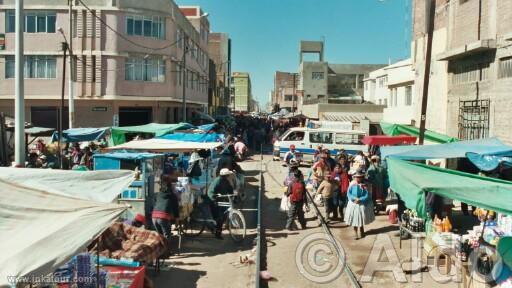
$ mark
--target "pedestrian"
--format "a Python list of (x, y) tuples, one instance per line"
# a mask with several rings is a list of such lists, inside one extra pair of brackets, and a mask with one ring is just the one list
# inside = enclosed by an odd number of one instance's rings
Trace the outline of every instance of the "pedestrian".
[(327, 218), (327, 222), (334, 219), (329, 215), (334, 211), (333, 195), (334, 187), (340, 185), (333, 180), (330, 174), (329, 174), (324, 177), (324, 180), (320, 185), (317, 190), (317, 193), (321, 194), (323, 198), (324, 205), (325, 211), (325, 217)]
[(289, 167), (289, 171), (286, 177), (285, 176), (284, 185), (286, 187), (288, 187), (289, 184), (292, 183), (293, 180), (295, 176), (294, 176), (296, 171), (299, 171), (299, 162), (294, 159), (293, 158), (290, 162)]
[(331, 174), (333, 180), (337, 181), (338, 186), (335, 186), (333, 193), (333, 218), (337, 218), (339, 213), (339, 217), (343, 222), (344, 216), (344, 210), (347, 203), (347, 193), (350, 181), (348, 173), (343, 169), (341, 164), (337, 163), (334, 170)]
[(369, 186), (373, 201), (376, 202), (373, 204), (378, 204), (380, 205), (384, 203), (385, 196), (384, 193), (384, 181), (386, 176), (385, 174), (385, 170), (380, 164), (380, 157), (374, 154), (371, 158), (371, 162), (366, 173), (366, 177), (370, 185)]
[(125, 224), (133, 226), (138, 228), (143, 227), (146, 223), (146, 221), (145, 216), (139, 213), (137, 213), (134, 218), (135, 219), (124, 221)]
[(305, 185), (302, 174), (299, 169), (294, 173), (294, 178), (288, 187), (288, 190), (286, 194), (290, 201), (290, 207), (287, 214), (287, 219), (285, 229), (292, 231), (292, 224), (297, 216), (302, 229), (306, 229), (306, 221), (304, 215), (304, 204), (307, 204)]
[(170, 242), (171, 234), (171, 220), (179, 218), (179, 210), (178, 199), (174, 191), (174, 185), (177, 180), (177, 174), (175, 169), (170, 175), (166, 175), (162, 177), (166, 184), (166, 189), (162, 191), (155, 194), (155, 202), (154, 207), (152, 213), (153, 224), (157, 232)]
[[(362, 183), (364, 175), (360, 170), (353, 174), (353, 180), (350, 184), (347, 194), (348, 202), (344, 217), (345, 223), (353, 227), (355, 234), (355, 239), (357, 240), (365, 237), (364, 226), (369, 224), (374, 221), (375, 218), (373, 210), (373, 206), (366, 186)], [(360, 233), (358, 237), (358, 227)]]
[(284, 164), (289, 165), (291, 160), (296, 160), (296, 152), (295, 148), (296, 148), (294, 144), (291, 144), (289, 148), (289, 151), (287, 151), (283, 158)]
[(87, 167), (88, 170), (93, 170), (93, 154), (90, 147), (85, 147), (83, 155), (80, 161), (80, 166), (84, 166)]
[(327, 163), (327, 156), (324, 152), (320, 153), (321, 157), (312, 167), (313, 177), (312, 176), (313, 183), (315, 187), (318, 187), (323, 180), (325, 176), (326, 175), (331, 173), (331, 171), (328, 164)]
[(324, 151), (325, 155), (325, 159), (326, 163), (328, 166), (330, 171), (333, 171), (336, 164), (336, 161), (331, 157), (329, 149), (325, 149)]

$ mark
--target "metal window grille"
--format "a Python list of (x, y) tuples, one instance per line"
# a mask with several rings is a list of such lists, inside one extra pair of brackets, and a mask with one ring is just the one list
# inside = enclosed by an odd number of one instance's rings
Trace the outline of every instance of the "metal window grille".
[(490, 100), (472, 100), (468, 101), (459, 101), (459, 115), (458, 132), (459, 139), (464, 140), (468, 140), (485, 138), (489, 137), (489, 124), (490, 104)]

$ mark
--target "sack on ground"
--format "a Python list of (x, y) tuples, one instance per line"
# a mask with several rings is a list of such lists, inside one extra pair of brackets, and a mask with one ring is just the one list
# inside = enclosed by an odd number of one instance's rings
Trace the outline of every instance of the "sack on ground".
[(280, 209), (278, 209), (282, 212), (287, 212), (290, 208), (290, 201), (288, 197), (284, 196), (281, 199)]
[(321, 194), (316, 194), (314, 198), (313, 202), (317, 205), (315, 206), (322, 207), (324, 206), (324, 202), (323, 197)]

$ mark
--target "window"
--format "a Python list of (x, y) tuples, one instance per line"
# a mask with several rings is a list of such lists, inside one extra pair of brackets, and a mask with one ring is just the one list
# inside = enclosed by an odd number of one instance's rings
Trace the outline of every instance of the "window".
[(165, 39), (165, 18), (157, 16), (147, 16), (131, 15), (126, 16), (126, 33), (129, 35), (134, 35), (138, 36), (151, 37), (159, 39)]
[(176, 66), (176, 71), (177, 85), (181, 86), (182, 84), (182, 73), (183, 73), (181, 69), (181, 67), (178, 63)]
[(382, 99), (379, 99), (378, 101), (378, 105), (382, 105)]
[(512, 77), (512, 57), (510, 57), (508, 58), (500, 59), (499, 66), (499, 78), (508, 78)]
[(330, 144), (332, 144), (332, 133), (326, 132), (310, 132), (309, 135), (309, 139), (311, 143)]
[(479, 81), (483, 81), (488, 79), (490, 66), (489, 63), (470, 63), (461, 61), (459, 62), (454, 62), (450, 63), (449, 70), (451, 74), (451, 80), (452, 84), (457, 85), (469, 83)]
[(323, 80), (324, 78), (324, 72), (312, 72), (312, 79), (315, 80)]
[(368, 82), (365, 82), (364, 84), (364, 88), (367, 92), (368, 89), (368, 85), (369, 87)]
[[(38, 56), (30, 55), (25, 57), (24, 74), (25, 78), (42, 79), (52, 79), (56, 78), (56, 58), (53, 56)], [(6, 78), (14, 78), (15, 76), (14, 70), (15, 56), (6, 56), (6, 70), (5, 72)]]
[(183, 46), (182, 31), (179, 27), (176, 32), (176, 40), (178, 48), (183, 48)]
[(292, 101), (293, 100), (293, 96), (292, 98), (293, 95), (285, 95), (284, 98), (285, 101)]
[(412, 86), (406, 86), (405, 89), (405, 105), (407, 106), (411, 106), (412, 104)]
[(379, 87), (383, 87), (387, 84), (388, 80), (387, 81), (387, 76), (383, 77), (380, 77), (379, 80)]
[[(56, 16), (55, 12), (47, 11), (37, 11), (25, 10), (25, 19), (24, 32), (31, 33), (56, 33)], [(15, 33), (15, 10), (6, 10), (6, 33)]]
[(127, 58), (125, 65), (125, 80), (134, 81), (161, 82), (165, 82), (165, 63), (163, 59), (155, 58)]
[(365, 135), (355, 134), (337, 133), (335, 138), (336, 144), (345, 144), (358, 145), (362, 144), (362, 139), (364, 136)]
[(298, 131), (294, 131), (289, 134), (288, 134), (284, 140), (285, 141), (300, 141), (304, 140), (305, 132)]
[(384, 101), (383, 105), (384, 103), (384, 107), (385, 105), (387, 108), (388, 100), (387, 98), (382, 101)]

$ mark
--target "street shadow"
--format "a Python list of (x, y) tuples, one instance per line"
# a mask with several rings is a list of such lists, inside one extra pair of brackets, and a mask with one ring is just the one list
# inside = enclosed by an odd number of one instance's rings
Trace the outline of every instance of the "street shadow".
[(197, 283), (200, 278), (205, 276), (207, 273), (206, 271), (194, 270), (189, 270), (171, 266), (172, 267), (165, 267), (157, 274), (154, 270), (148, 269), (148, 273), (153, 281), (153, 287), (167, 287), (174, 286), (170, 283), (179, 283), (179, 287), (186, 288), (193, 288), (198, 287)]
[(372, 235), (383, 234), (388, 232), (397, 231), (399, 230), (397, 226), (393, 225), (388, 225), (390, 226), (386, 226), (373, 229), (368, 230), (365, 234), (368, 235)]

